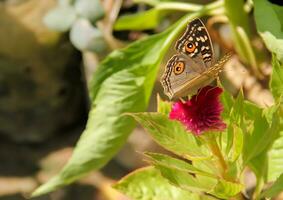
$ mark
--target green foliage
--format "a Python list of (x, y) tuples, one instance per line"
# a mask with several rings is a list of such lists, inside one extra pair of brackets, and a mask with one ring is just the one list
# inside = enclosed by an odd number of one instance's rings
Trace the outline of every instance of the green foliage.
[(267, 116), (261, 115), (253, 116), (254, 124), (253, 122), (254, 129), (247, 133), (245, 133), (245, 147), (244, 145), (245, 150), (243, 153), (244, 158), (244, 162), (249, 162), (249, 161), (268, 149), (270, 146), (278, 136), (279, 132), (280, 125), (279, 121), (279, 117), (277, 112), (273, 112), (272, 115), (272, 121), (269, 123), (266, 117)]
[(75, 181), (90, 172), (91, 170), (98, 169), (107, 163), (125, 142), (129, 134), (133, 129), (135, 125), (134, 121), (129, 117), (122, 114), (128, 112), (137, 112), (145, 110), (147, 106), (161, 59), (174, 38), (184, 27), (187, 21), (192, 16), (181, 19), (177, 25), (172, 32), (170, 28), (165, 32), (152, 36), (136, 42), (123, 49), (112, 52), (100, 65), (93, 78), (90, 90), (90, 94), (92, 102), (92, 106), (86, 127), (77, 145), (71, 158), (60, 173), (48, 182), (37, 189), (32, 195), (37, 196), (47, 193)]
[(277, 180), (275, 179), (279, 177), (279, 175), (283, 173), (283, 167), (282, 169), (283, 163), (283, 156), (282, 158), (283, 152), (283, 132), (281, 127), (280, 135), (275, 141), (272, 145), (269, 152), (268, 153), (267, 157), (268, 161), (267, 177), (267, 181), (272, 181)]
[(174, 186), (169, 183), (166, 179), (161, 176), (159, 171), (151, 167), (147, 167), (133, 172), (124, 178), (119, 181), (114, 187), (125, 194), (130, 197), (134, 200), (157, 200), (172, 199), (185, 200), (189, 199), (194, 200), (199, 200), (212, 199), (208, 197), (206, 199), (205, 195), (200, 196), (181, 189)]
[(244, 10), (244, 1), (242, 0), (237, 1), (229, 0), (225, 0), (225, 8), (230, 25), (235, 46), (235, 48), (242, 60), (251, 65), (254, 67), (256, 66), (256, 61), (255, 57), (250, 41), (250, 32), (248, 21), (248, 16), (246, 12)]
[(243, 185), (237, 183), (225, 181), (226, 180), (219, 180), (219, 181), (215, 187), (214, 187), (212, 192), (210, 193), (220, 198), (228, 199), (234, 196), (235, 196), (240, 193), (243, 188)]
[(183, 125), (179, 122), (171, 120), (166, 115), (158, 113), (134, 113), (130, 114), (148, 131), (148, 133), (152, 136), (155, 141), (168, 150), (173, 152), (178, 155), (185, 158), (189, 158), (193, 160), (196, 159), (208, 159), (210, 155), (209, 151), (200, 143), (199, 139), (192, 134), (188, 134)]
[(166, 178), (172, 184), (178, 187), (188, 191), (196, 193), (200, 193), (205, 192), (210, 190), (211, 188), (206, 187), (206, 185), (203, 181), (197, 180), (199, 179), (193, 176), (193, 175), (181, 170), (175, 169), (177, 168), (172, 168), (165, 166), (164, 166), (159, 165), (155, 167), (161, 172), (162, 176)]
[(261, 194), (261, 197), (271, 198), (277, 195), (281, 192), (282, 192), (283, 188), (283, 174), (281, 174), (278, 178), (272, 185), (272, 186), (265, 191)]
[(152, 29), (156, 27), (160, 22), (162, 18), (162, 17), (160, 14), (160, 10), (154, 9), (154, 8), (143, 12), (135, 13), (137, 14), (125, 15), (123, 16), (118, 19), (115, 24), (114, 29), (118, 31), (121, 30), (141, 30)]
[(93, 106), (90, 112), (86, 128), (80, 139), (70, 160), (59, 175), (49, 181), (34, 192), (34, 196), (49, 192), (63, 185), (68, 184), (83, 176), (91, 170), (100, 168), (116, 153), (123, 144), (135, 125), (132, 119), (126, 116), (120, 116), (125, 112), (135, 112), (144, 110), (148, 102), (162, 53), (160, 49), (164, 44), (170, 32), (164, 32), (164, 33), (150, 37), (141, 41), (136, 42), (127, 48), (113, 52), (100, 65), (98, 71), (94, 74), (94, 78), (92, 83), (91, 91), (93, 102)]
[[(242, 59), (252, 66), (255, 73), (257, 73), (257, 62), (251, 42), (251, 31), (249, 30), (248, 15), (244, 8), (245, 4), (243, 0), (237, 2), (232, 0), (219, 1), (206, 5), (198, 5), (181, 2), (173, 2), (150, 0), (143, 1), (153, 7), (145, 11), (120, 17), (114, 26), (115, 30), (139, 30), (152, 29), (158, 26), (165, 15), (171, 11), (195, 11), (192, 15), (186, 16), (166, 31), (135, 42), (124, 49), (114, 51), (101, 62), (91, 82), (90, 94), (92, 106), (86, 128), (79, 141), (70, 160), (60, 173), (33, 193), (33, 196), (41, 195), (73, 182), (85, 175), (92, 170), (101, 168), (111, 159), (124, 143), (135, 125), (134, 119), (143, 126), (157, 143), (178, 156), (178, 158), (156, 153), (145, 153), (153, 167), (145, 168), (134, 172), (122, 179), (115, 187), (135, 200), (192, 199), (214, 199), (204, 194), (209, 194), (221, 199), (238, 198), (243, 187), (241, 183), (241, 175), (245, 167), (249, 166), (258, 178), (253, 198), (266, 197), (272, 197), (282, 190), (282, 180), (283, 150), (282, 113), (283, 69), (282, 65), (283, 57), (282, 8), (263, 0), (254, 0), (256, 26), (268, 49), (274, 53), (272, 61), (273, 70), (270, 82), (270, 88), (276, 102), (273, 106), (263, 109), (245, 99), (242, 89), (235, 99), (226, 91), (220, 96), (224, 107), (223, 117), (227, 125), (227, 130), (220, 133), (210, 133), (204, 136), (196, 136), (188, 132), (182, 124), (167, 118), (171, 108), (171, 103), (158, 99), (158, 113), (145, 113), (161, 60), (172, 43), (191, 19), (204, 15), (222, 16), (225, 12), (229, 21), (236, 51)], [(60, 31), (66, 31), (71, 29), (70, 36), (72, 42), (78, 49), (99, 52), (106, 48), (103, 39), (103, 34), (93, 25), (103, 14), (103, 9), (98, 5), (99, 1), (87, 0), (81, 0), (71, 1), (65, 0), (45, 17), (45, 23), (54, 29)], [(261, 193), (263, 187), (266, 182), (277, 180), (269, 189)]]
[(153, 153), (145, 153), (145, 155), (149, 158), (151, 163), (156, 166), (163, 166), (171, 168), (175, 168), (175, 169), (189, 173), (192, 173), (210, 177), (212, 177), (216, 178), (217, 177), (213, 174), (208, 173), (199, 169), (195, 167), (191, 164), (185, 161), (175, 158), (163, 154)]
[(259, 33), (265, 43), (266, 47), (272, 52), (276, 54), (277, 58), (282, 62), (283, 62), (283, 31), (282, 29), (283, 23), (282, 19), (283, 7), (273, 4), (268, 1), (264, 0), (254, 0), (254, 7), (255, 9), (254, 14), (258, 33)]
[(171, 109), (171, 102), (164, 101), (158, 96), (157, 100), (158, 106), (157, 111), (160, 113), (167, 115), (169, 115), (169, 113)]
[(270, 84), (271, 91), (272, 93), (274, 98), (278, 101), (282, 95), (283, 87), (283, 65), (278, 61), (274, 55), (273, 54), (272, 61), (272, 65), (273, 69)]
[(199, 176), (195, 177), (181, 170), (164, 166), (157, 166), (157, 167), (160, 171), (162, 175), (163, 176), (167, 179), (174, 185), (186, 190), (197, 193), (206, 192), (220, 198), (224, 198), (226, 199), (236, 195), (237, 194), (242, 190), (243, 186), (240, 184), (235, 183), (226, 181), (222, 179), (216, 180), (218, 179), (213, 179), (214, 181), (209, 184), (208, 184), (198, 177)]

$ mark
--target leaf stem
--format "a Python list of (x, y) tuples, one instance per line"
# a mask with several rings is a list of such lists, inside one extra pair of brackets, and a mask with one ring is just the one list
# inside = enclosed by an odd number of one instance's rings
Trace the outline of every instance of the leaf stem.
[(143, 3), (153, 6), (157, 6), (160, 2), (157, 0), (133, 0), (134, 3)]
[(197, 12), (201, 11), (204, 14), (209, 14), (214, 13), (210, 11), (216, 11), (224, 7), (224, 2), (223, 0), (219, 0), (209, 4), (205, 5), (189, 3), (177, 2), (160, 2), (156, 0), (134, 0), (135, 3), (144, 3), (154, 7), (159, 10), (175, 10), (187, 12)]
[(195, 12), (200, 10), (204, 7), (203, 5), (187, 3), (175, 2), (168, 2), (164, 3), (161, 3), (156, 6), (156, 9), (163, 10), (173, 10), (186, 11), (190, 11)]
[[(227, 165), (225, 161), (221, 151), (218, 144), (217, 143), (215, 136), (209, 136), (207, 140), (207, 142), (211, 151), (212, 151), (213, 155), (215, 155), (217, 157), (217, 161), (219, 166), (221, 170), (221, 173), (220, 171), (222, 178), (226, 179), (224, 178), (226, 178)], [(206, 134), (210, 135), (211, 134), (215, 134), (213, 133), (206, 133)]]
[(264, 182), (263, 178), (259, 178), (261, 179), (257, 180), (257, 183), (253, 194), (252, 197), (253, 200), (258, 200), (260, 199), (260, 195), (263, 187), (264, 186)]

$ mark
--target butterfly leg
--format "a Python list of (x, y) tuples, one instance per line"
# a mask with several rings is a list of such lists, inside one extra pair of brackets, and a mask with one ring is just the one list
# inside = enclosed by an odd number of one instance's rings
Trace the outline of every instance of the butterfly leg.
[(186, 101), (185, 97), (180, 97), (179, 100), (184, 104), (185, 104), (187, 100)]

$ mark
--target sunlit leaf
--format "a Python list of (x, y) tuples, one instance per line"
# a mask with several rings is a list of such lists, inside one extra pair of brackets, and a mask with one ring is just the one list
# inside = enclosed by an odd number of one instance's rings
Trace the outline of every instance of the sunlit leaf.
[(114, 188), (122, 192), (134, 200), (163, 200), (167, 199), (186, 200), (190, 199), (194, 200), (198, 200), (201, 198), (197, 195), (189, 192), (176, 187), (170, 184), (166, 179), (161, 176), (159, 171), (151, 167), (146, 167), (148, 168), (143, 168), (133, 172), (122, 179), (118, 183), (114, 185)]
[(170, 183), (176, 186), (188, 191), (193, 192), (199, 193), (208, 191), (212, 188), (206, 188), (204, 183), (198, 180), (197, 178), (190, 174), (186, 172), (179, 170), (170, 168), (165, 166), (159, 165), (157, 165), (156, 168), (161, 171), (162, 176), (169, 180)]
[(186, 131), (184, 126), (180, 123), (174, 120), (170, 120), (166, 115), (159, 113), (135, 113), (131, 114), (135, 119), (137, 121), (142, 125), (158, 144), (159, 144), (170, 151), (185, 158), (194, 159), (208, 158), (209, 154), (208, 150), (201, 144), (197, 137), (190, 133)]
[(153, 8), (152, 9), (142, 12), (138, 12), (138, 13), (121, 16), (116, 22), (114, 26), (114, 29), (118, 31), (121, 30), (141, 30), (152, 29), (156, 27), (160, 22), (162, 18), (160, 10)]
[(158, 107), (157, 111), (160, 113), (167, 115), (169, 115), (169, 114), (171, 110), (171, 105), (172, 103), (167, 101), (163, 101), (160, 97), (161, 96), (158, 96), (157, 103), (158, 103)]
[(242, 153), (244, 138), (242, 130), (236, 125), (230, 125), (232, 126), (231, 130), (232, 138), (232, 143), (229, 155), (229, 160), (232, 162), (236, 161), (241, 154)]
[(220, 97), (221, 97), (221, 102), (224, 107), (224, 109), (222, 115), (225, 118), (223, 119), (228, 119), (230, 118), (230, 114), (232, 109), (232, 107), (234, 104), (234, 100), (232, 95), (230, 94), (225, 90), (224, 90)]
[(268, 166), (267, 177), (267, 181), (272, 181), (276, 180), (279, 176), (279, 175), (283, 173), (283, 151), (283, 130), (282, 132), (281, 130), (280, 135), (275, 141), (271, 147), (270, 151), (268, 153)]
[[(274, 98), (278, 100), (283, 94), (283, 65), (278, 61), (274, 55), (273, 54), (272, 61), (272, 74), (270, 82), (270, 87)], [(283, 53), (283, 50), (282, 51)]]
[(198, 174), (215, 178), (216, 176), (212, 174), (206, 172), (199, 169), (198, 169), (191, 164), (182, 160), (175, 158), (171, 157), (167, 155), (155, 153), (148, 153), (150, 152), (144, 154), (149, 158), (150, 158), (150, 162), (154, 164), (152, 165), (157, 165), (166, 166), (166, 167), (178, 169), (178, 170), (190, 173)]
[(198, 193), (205, 192), (213, 195), (217, 197), (227, 199), (232, 197), (238, 194), (243, 189), (243, 185), (239, 184), (240, 183), (229, 182), (222, 179), (218, 179), (210, 178), (211, 179), (209, 184), (202, 179), (203, 176), (192, 176), (192, 175), (181, 170), (177, 169), (170, 168), (163, 165), (157, 165), (156, 168), (161, 171), (162, 176), (163, 176), (170, 181), (169, 182), (176, 186), (177, 186), (185, 190)]
[(245, 138), (244, 151), (244, 161), (247, 162), (252, 159), (259, 155), (270, 147), (274, 141), (279, 135), (279, 130), (280, 126), (278, 113), (273, 110), (272, 111), (272, 118), (271, 122), (268, 121), (266, 117), (262, 114), (263, 115), (255, 115), (251, 117), (254, 121), (253, 126), (254, 126), (252, 132), (248, 134), (244, 134)]
[(242, 120), (243, 116), (244, 99), (243, 91), (241, 89), (238, 94), (237, 98), (236, 98), (232, 108), (232, 111), (230, 116), (231, 118), (231, 122), (233, 122), (237, 124), (240, 124)]
[[(240, 90), (238, 95), (236, 99), (235, 100), (226, 92), (222, 95), (221, 100), (223, 101), (225, 110), (224, 113), (225, 118), (229, 120), (228, 122), (227, 135), (224, 135), (224, 136), (226, 140), (226, 147), (225, 151), (227, 155), (231, 152), (234, 154), (236, 149), (235, 148), (235, 147), (239, 147), (240, 138), (238, 134), (240, 130), (236, 127), (240, 126), (240, 122), (241, 123), (243, 118), (243, 114), (244, 98), (242, 90)], [(237, 152), (241, 151), (242, 150), (238, 150)]]
[(224, 180), (219, 180), (219, 181), (215, 187), (214, 186), (213, 191), (209, 192), (210, 193), (220, 198), (228, 199), (232, 197), (238, 195), (236, 194), (240, 193), (244, 186), (238, 183), (229, 182)]
[(256, 24), (257, 30), (264, 41), (264, 42), (266, 46), (271, 52), (275, 53), (278, 59), (282, 62), (283, 62), (283, 31), (282, 29), (283, 23), (282, 19), (283, 7), (273, 4), (268, 1), (264, 0), (254, 0), (254, 13)]

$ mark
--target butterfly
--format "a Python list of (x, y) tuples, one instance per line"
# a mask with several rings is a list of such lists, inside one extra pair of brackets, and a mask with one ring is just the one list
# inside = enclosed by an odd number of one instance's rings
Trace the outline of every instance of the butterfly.
[(175, 45), (175, 49), (177, 50), (178, 54), (173, 55), (166, 64), (165, 71), (161, 79), (161, 83), (164, 89), (164, 93), (171, 99), (178, 98), (182, 97), (188, 94), (196, 92), (198, 89), (203, 87), (211, 83), (218, 75), (221, 71), (225, 62), (231, 57), (231, 54), (227, 54), (216, 63), (214, 61), (214, 56), (212, 44), (209, 34), (203, 23), (200, 19), (194, 19), (188, 24), (184, 33), (177, 41)]

